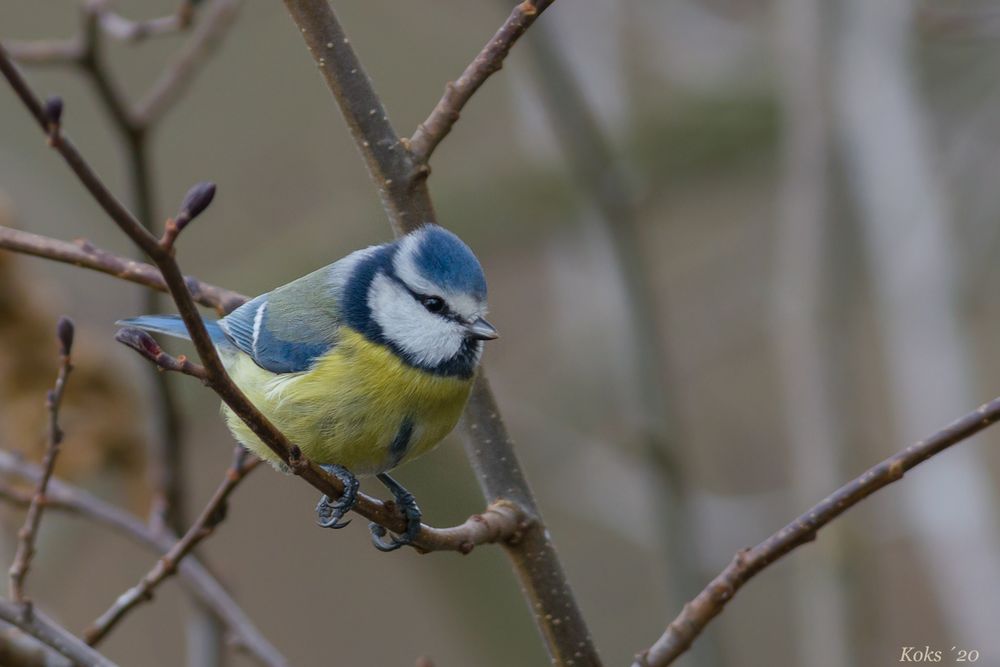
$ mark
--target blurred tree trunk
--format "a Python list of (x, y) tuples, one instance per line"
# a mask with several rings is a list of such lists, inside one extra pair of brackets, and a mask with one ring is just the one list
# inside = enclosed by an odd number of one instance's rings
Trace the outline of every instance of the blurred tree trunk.
[[(826, 251), (830, 246), (826, 236), (833, 231), (827, 223), (828, 187), (828, 163), (827, 78), (822, 21), (822, 0), (780, 0), (777, 4), (777, 61), (785, 126), (776, 243), (773, 332), (779, 375), (784, 392), (782, 400), (790, 460), (790, 507), (808, 507), (822, 494), (836, 488), (844, 477), (840, 448), (845, 439), (837, 416), (840, 412), (832, 372), (835, 350), (827, 334), (831, 283)], [(837, 527), (831, 527), (809, 558), (796, 559), (792, 593), (800, 664), (816, 667), (848, 667), (856, 663), (848, 619), (850, 601), (846, 593), (842, 536)]]
[[(572, 45), (559, 38), (558, 22), (538, 24), (526, 41), (534, 57), (532, 69), (546, 117), (583, 199), (591, 208), (611, 251), (615, 271), (618, 275), (625, 318), (624, 330), (633, 359), (629, 366), (634, 372), (639, 422), (635, 434), (653, 482), (649, 491), (656, 521), (653, 527), (663, 546), (665, 571), (670, 585), (665, 595), (671, 607), (679, 607), (698, 592), (704, 576), (699, 568), (683, 460), (683, 444), (675, 402), (679, 391), (671, 385), (672, 371), (666, 348), (668, 339), (659, 320), (665, 308), (656, 295), (642, 244), (638, 196), (627, 167), (617, 155), (599, 117), (615, 117), (599, 102), (593, 106), (591, 96), (599, 99), (603, 90), (591, 85), (595, 92), (588, 98), (583, 83), (595, 79), (587, 61), (568, 56)], [(713, 641), (706, 639), (688, 656), (691, 664), (723, 664)], [(625, 97), (607, 89), (602, 93), (618, 97), (618, 104), (624, 106)]]
[[(968, 342), (959, 319), (955, 279), (957, 259), (947, 217), (948, 206), (931, 164), (932, 148), (925, 128), (910, 62), (914, 4), (907, 0), (847, 0), (841, 6), (838, 52), (838, 111), (850, 184), (859, 210), (876, 295), (890, 397), (891, 419), (901, 441), (913, 441), (949, 417), (964, 412), (975, 403)], [(989, 654), (1000, 653), (1000, 636), (996, 631), (1000, 608), (1000, 549), (995, 498), (976, 448), (963, 448), (940, 459), (900, 487), (904, 515), (926, 561), (927, 577), (949, 622), (946, 636)]]

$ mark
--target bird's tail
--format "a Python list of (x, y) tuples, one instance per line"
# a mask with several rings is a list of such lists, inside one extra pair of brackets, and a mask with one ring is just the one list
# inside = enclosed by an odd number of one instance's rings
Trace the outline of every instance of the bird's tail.
[[(184, 339), (190, 340), (190, 335), (181, 317), (177, 315), (147, 315), (116, 321), (117, 326), (131, 327)], [(205, 326), (213, 342), (218, 346), (228, 344), (228, 339), (216, 320), (204, 320)]]

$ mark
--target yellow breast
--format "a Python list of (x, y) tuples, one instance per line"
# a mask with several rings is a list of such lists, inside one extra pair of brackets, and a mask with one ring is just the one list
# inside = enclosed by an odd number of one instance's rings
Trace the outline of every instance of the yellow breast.
[[(275, 374), (256, 365), (250, 357), (242, 353), (225, 354), (223, 359), (232, 378), (256, 406), (314, 463), (339, 464), (360, 475), (383, 472), (427, 452), (451, 431), (459, 418), (469, 394), (472, 380), (431, 374), (405, 364), (387, 347), (370, 342), (359, 333), (344, 328), (333, 351), (318, 359), (309, 371), (291, 374)], [(279, 459), (228, 408), (223, 407), (227, 423), (237, 440), (264, 459), (277, 464)]]

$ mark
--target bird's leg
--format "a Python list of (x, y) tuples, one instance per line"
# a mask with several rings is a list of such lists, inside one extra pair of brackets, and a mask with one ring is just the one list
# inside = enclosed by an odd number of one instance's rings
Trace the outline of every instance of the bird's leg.
[(381, 551), (386, 552), (393, 551), (412, 542), (420, 532), (422, 514), (412, 494), (386, 473), (376, 475), (377, 479), (387, 487), (393, 495), (396, 503), (402, 510), (407, 520), (407, 527), (404, 533), (398, 537), (390, 536), (390, 540), (383, 539), (388, 532), (386, 528), (374, 522), (369, 524), (374, 546)]
[(348, 470), (342, 466), (336, 465), (320, 465), (321, 468), (341, 481), (344, 487), (344, 492), (337, 500), (333, 501), (326, 495), (322, 496), (316, 508), (319, 525), (326, 528), (340, 529), (348, 525), (350, 520), (340, 522), (342, 517), (353, 508), (356, 500), (359, 483), (356, 477)]

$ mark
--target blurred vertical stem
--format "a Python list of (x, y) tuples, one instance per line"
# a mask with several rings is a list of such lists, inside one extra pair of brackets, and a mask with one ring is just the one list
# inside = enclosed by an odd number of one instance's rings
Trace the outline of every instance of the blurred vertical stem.
[[(836, 5), (840, 13), (836, 57), (836, 112), (850, 188), (858, 210), (873, 285), (888, 391), (889, 419), (903, 440), (917, 440), (930, 425), (969, 404), (975, 383), (964, 321), (960, 319), (956, 280), (963, 263), (956, 253), (947, 196), (934, 159), (938, 156), (921, 103), (916, 68), (914, 11), (917, 5), (909, 0), (846, 0)], [(925, 563), (925, 581), (944, 613), (949, 641), (975, 645), (984, 655), (1000, 653), (996, 619), (1000, 618), (1000, 597), (983, 592), (1000, 590), (1000, 537), (996, 494), (979, 452), (965, 448), (937, 461), (934, 478), (917, 475), (902, 487), (902, 518)]]
[[(772, 312), (772, 330), (778, 374), (784, 391), (781, 404), (789, 448), (790, 505), (794, 507), (807, 506), (817, 494), (836, 487), (842, 477), (842, 457), (838, 450), (845, 439), (838, 419), (837, 394), (833, 385), (836, 347), (827, 334), (826, 318), (831, 287), (826, 251), (831, 245), (827, 235), (836, 231), (827, 225), (828, 179), (827, 59), (824, 52), (823, 0), (780, 0), (775, 7), (779, 96), (784, 112), (782, 172), (778, 200)], [(849, 621), (851, 617), (841, 533), (835, 526), (817, 546), (813, 559), (796, 559), (791, 594), (794, 606), (795, 637), (800, 664), (808, 663), (816, 667), (847, 667), (856, 663)]]
[[(551, 127), (580, 191), (594, 208), (611, 242), (616, 267), (624, 289), (623, 296), (632, 342), (641, 421), (639, 437), (646, 460), (656, 479), (657, 531), (665, 550), (667, 575), (673, 590), (667, 605), (678, 606), (697, 593), (702, 578), (699, 570), (687, 492), (679, 451), (679, 424), (669, 380), (671, 367), (664, 351), (666, 336), (656, 320), (665, 310), (656, 298), (639, 237), (640, 216), (637, 193), (621, 160), (616, 156), (560, 48), (554, 32), (546, 25), (537, 26), (527, 40), (533, 59), (532, 71)], [(703, 642), (692, 656), (693, 663), (720, 665), (721, 658), (711, 642)]]
[[(100, 21), (100, 6), (95, 5), (84, 8), (83, 51), (79, 63), (94, 88), (118, 135), (127, 158), (129, 200), (137, 218), (146, 228), (155, 233), (158, 227), (150, 154), (151, 126), (136, 116), (110, 76), (104, 57)], [(172, 378), (149, 364), (146, 371), (153, 394), (155, 427), (151, 436), (149, 452), (149, 475), (153, 493), (149, 519), (154, 527), (165, 528), (176, 534), (184, 534), (187, 521), (184, 503), (186, 495), (183, 472), (183, 426)], [(201, 604), (195, 603), (187, 622), (188, 664), (192, 667), (215, 667), (224, 664), (226, 652), (223, 626), (219, 620)], [(161, 293), (151, 290), (142, 290), (142, 311), (148, 313), (160, 312), (163, 302)]]

